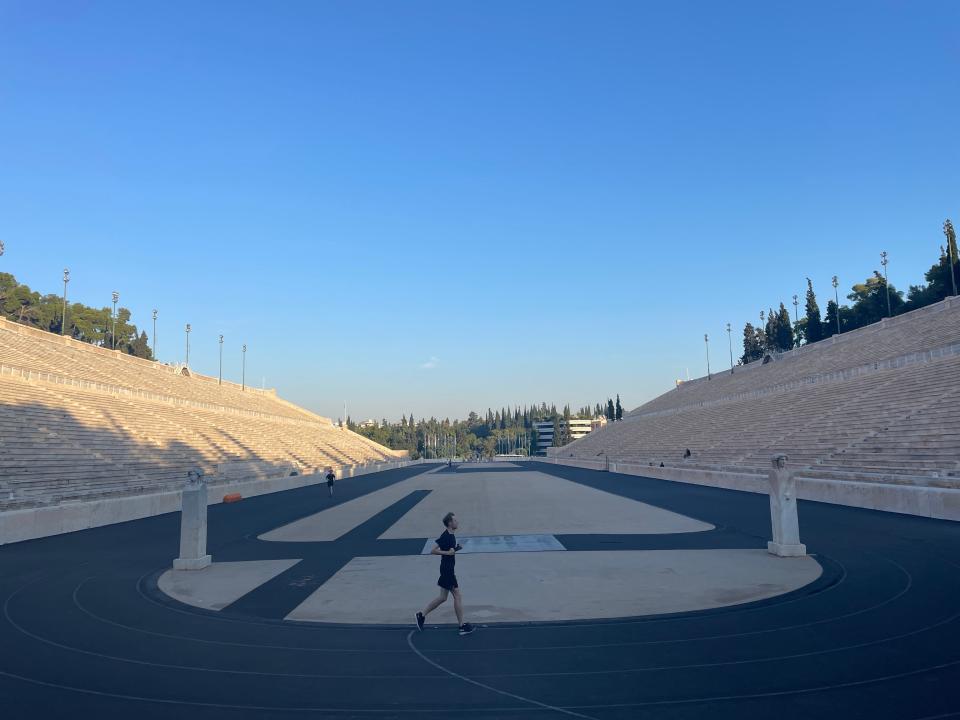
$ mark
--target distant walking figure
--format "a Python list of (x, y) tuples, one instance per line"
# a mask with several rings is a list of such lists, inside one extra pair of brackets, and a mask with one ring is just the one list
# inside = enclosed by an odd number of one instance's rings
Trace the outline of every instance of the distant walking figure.
[(336, 477), (332, 469), (333, 468), (327, 468), (327, 472), (326, 477), (329, 494), (331, 498), (333, 497), (335, 478)]
[(459, 625), (459, 635), (466, 635), (471, 633), (475, 630), (470, 623), (465, 623), (463, 617), (462, 598), (455, 573), (455, 553), (462, 549), (453, 533), (458, 528), (458, 522), (454, 513), (449, 511), (443, 518), (445, 530), (437, 540), (430, 553), (441, 556), (440, 576), (436, 584), (441, 588), (440, 595), (429, 603), (422, 612), (417, 612), (415, 617), (418, 630), (423, 631), (426, 616), (446, 601), (448, 597), (448, 593), (452, 592), (454, 599), (454, 608)]

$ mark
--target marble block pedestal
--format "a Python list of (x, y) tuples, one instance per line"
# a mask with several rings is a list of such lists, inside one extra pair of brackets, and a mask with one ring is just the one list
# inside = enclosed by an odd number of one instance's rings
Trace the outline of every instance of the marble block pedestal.
[(180, 537), (180, 556), (172, 561), (175, 570), (200, 570), (209, 566), (213, 559), (206, 553), (207, 533), (207, 488), (200, 478), (199, 474), (191, 473), (191, 480), (182, 492), (181, 530)]

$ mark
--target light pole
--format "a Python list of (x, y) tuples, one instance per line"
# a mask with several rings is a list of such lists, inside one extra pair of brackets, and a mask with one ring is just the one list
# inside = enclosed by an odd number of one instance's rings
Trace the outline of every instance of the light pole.
[(191, 330), (191, 326), (188, 322), (185, 327), (186, 341), (186, 356), (185, 365), (189, 368), (189, 337)]
[(792, 297), (793, 304), (795, 309), (794, 336), (794, 341), (796, 345), (800, 345), (796, 334), (798, 323), (798, 295), (794, 294)]
[(157, 359), (156, 350), (156, 323), (158, 315), (158, 310), (154, 308), (152, 312), (153, 326), (153, 345), (152, 352), (154, 361)]
[(726, 329), (728, 333), (728, 341), (730, 356), (730, 371), (732, 375), (734, 371), (733, 368), (732, 343), (731, 327), (731, 323), (728, 322), (726, 325)]
[(887, 317), (891, 317), (890, 296), (887, 275), (888, 255), (886, 251), (880, 252), (881, 258), (881, 264), (884, 269), (884, 275), (885, 291), (887, 303), (887, 308), (888, 312)]
[(708, 375), (708, 380), (712, 379), (711, 376), (709, 354), (709, 347), (708, 334), (704, 333), (704, 337), (706, 352), (706, 356)]
[[(956, 243), (956, 235), (951, 220), (949, 218), (943, 222), (943, 232), (947, 239), (948, 256), (952, 293), (953, 295), (957, 295), (956, 279), (954, 273), (954, 265), (957, 260), (954, 256), (954, 247)], [(0, 254), (2, 254), (2, 245), (0, 245)]]
[(116, 290), (112, 293), (113, 309), (113, 324), (112, 339), (113, 349), (116, 350), (116, 338), (115, 334), (116, 330), (116, 306), (119, 299), (119, 294)]
[(838, 278), (835, 274), (832, 278), (832, 285), (835, 291), (836, 318), (837, 330), (838, 336), (841, 332), (840, 319), (840, 310), (838, 297), (838, 293), (837, 289), (839, 284)]
[(763, 346), (761, 354), (761, 358), (766, 351), (769, 340), (766, 335), (765, 320), (765, 311), (761, 310), (760, 313), (760, 331), (762, 334), (762, 342)]
[(247, 345), (243, 343), (242, 348), (242, 391), (245, 391), (245, 356), (247, 349)]
[(70, 273), (68, 268), (64, 268), (63, 275), (64, 290), (63, 291), (63, 314), (61, 332), (61, 336), (65, 335), (65, 331), (67, 314), (67, 285), (69, 281), (69, 277)]
[(222, 385), (222, 363), (223, 345), (224, 337), (221, 333), (219, 336), (219, 366), (218, 385)]

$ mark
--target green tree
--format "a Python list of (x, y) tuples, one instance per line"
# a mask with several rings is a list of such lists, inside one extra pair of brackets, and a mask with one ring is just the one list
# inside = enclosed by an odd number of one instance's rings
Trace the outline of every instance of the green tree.
[(152, 352), (148, 340), (146, 332), (144, 330), (140, 335), (127, 345), (127, 352), (132, 356), (148, 359), (152, 359)]
[(926, 283), (919, 285), (910, 285), (907, 296), (908, 300), (904, 310), (912, 310), (938, 302), (951, 295), (955, 294), (960, 285), (956, 275), (960, 272), (960, 261), (957, 257), (957, 247), (956, 234), (949, 218), (944, 224), (944, 232), (948, 245), (940, 247), (940, 256), (937, 262), (928, 269), (924, 276)]
[(612, 399), (608, 398), (605, 416), (610, 421), (615, 420), (615, 409), (614, 404)]
[(777, 315), (776, 324), (776, 333), (775, 337), (776, 349), (783, 351), (791, 350), (794, 346), (794, 336), (790, 314), (783, 303), (781, 302)]
[(777, 332), (779, 324), (779, 318), (772, 308), (768, 309), (766, 324), (764, 330), (765, 352), (773, 352), (778, 349), (777, 340)]
[(814, 343), (819, 341), (824, 338), (820, 311), (812, 285), (810, 278), (807, 278), (808, 290), (807, 288), (805, 305), (806, 317), (806, 321), (804, 331), (804, 335), (807, 343)]
[(822, 332), (822, 339), (826, 339), (836, 334), (838, 325), (838, 318), (839, 308), (834, 300), (830, 299), (827, 304), (827, 311), (823, 322), (821, 326)]
[(616, 397), (615, 414), (615, 419), (618, 421), (622, 420), (623, 416), (623, 410), (618, 393)]
[(764, 355), (764, 349), (765, 343), (761, 329), (755, 328), (749, 321), (744, 326), (743, 337), (744, 353), (740, 361), (745, 364), (762, 359)]
[(897, 290), (891, 283), (888, 287), (883, 276), (879, 271), (874, 271), (874, 275), (863, 282), (853, 285), (851, 293), (846, 296), (854, 302), (850, 310), (850, 317), (848, 322), (844, 322), (843, 308), (841, 311), (841, 322), (844, 330), (862, 327), (879, 321), (887, 315), (887, 295), (889, 291), (891, 312), (895, 315), (902, 311), (904, 304), (903, 293)]

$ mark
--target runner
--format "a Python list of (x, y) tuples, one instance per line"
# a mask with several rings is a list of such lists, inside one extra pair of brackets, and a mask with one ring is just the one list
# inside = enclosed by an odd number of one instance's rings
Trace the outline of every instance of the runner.
[(454, 608), (459, 625), (459, 635), (466, 635), (474, 632), (474, 627), (463, 620), (462, 598), (455, 572), (455, 553), (462, 549), (453, 533), (458, 528), (458, 522), (454, 512), (448, 512), (443, 519), (445, 530), (437, 540), (430, 554), (441, 555), (440, 576), (437, 583), (440, 588), (440, 595), (429, 603), (422, 612), (417, 612), (415, 617), (418, 630), (423, 631), (426, 616), (446, 601), (448, 597), (448, 593), (452, 593), (454, 598)]
[(328, 467), (326, 476), (327, 484), (329, 495), (332, 499), (333, 496), (335, 479), (336, 477), (332, 469), (333, 468)]

